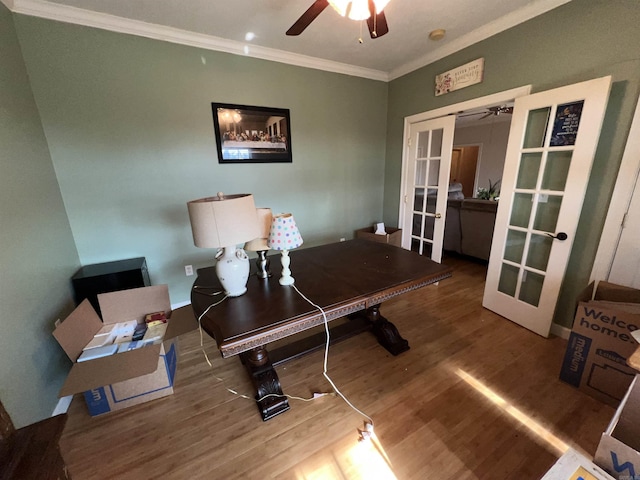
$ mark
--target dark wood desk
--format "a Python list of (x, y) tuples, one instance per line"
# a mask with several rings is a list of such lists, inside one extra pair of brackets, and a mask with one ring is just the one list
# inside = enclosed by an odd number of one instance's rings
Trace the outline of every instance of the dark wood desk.
[[(341, 331), (371, 329), (382, 345), (395, 356), (409, 348), (408, 342), (401, 337), (395, 326), (380, 314), (380, 303), (401, 294), (439, 281), (451, 276), (451, 269), (412, 252), (381, 243), (359, 240), (352, 240), (316, 247), (291, 251), (291, 270), (297, 288), (312, 301), (323, 308), (329, 321), (337, 318), (349, 316), (351, 327), (340, 326)], [(239, 355), (251, 376), (257, 391), (256, 400), (270, 393), (283, 394), (273, 365), (285, 360), (282, 355), (275, 352), (268, 354), (265, 345), (323, 324), (324, 320), (321, 312), (306, 301), (291, 286), (281, 286), (278, 282), (281, 268), (279, 255), (271, 255), (272, 278), (263, 281), (252, 274), (249, 280), (247, 293), (239, 297), (229, 298), (209, 311), (202, 319), (202, 328), (215, 339), (223, 357)], [(215, 274), (215, 268), (200, 269), (191, 296), (194, 311), (197, 317), (218, 299), (204, 294), (221, 289)], [(289, 409), (287, 397), (269, 397), (257, 403), (263, 419), (266, 420)]]

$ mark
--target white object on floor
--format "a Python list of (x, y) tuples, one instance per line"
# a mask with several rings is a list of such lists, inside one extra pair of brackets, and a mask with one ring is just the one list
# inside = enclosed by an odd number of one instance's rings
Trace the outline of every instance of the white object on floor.
[(582, 478), (585, 480), (613, 480), (615, 479), (599, 467), (594, 464), (590, 460), (573, 449), (568, 449), (542, 478), (541, 480), (572, 480)]

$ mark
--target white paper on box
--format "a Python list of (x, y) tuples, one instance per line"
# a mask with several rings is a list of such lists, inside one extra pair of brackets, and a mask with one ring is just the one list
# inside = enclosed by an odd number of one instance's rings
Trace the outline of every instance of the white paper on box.
[(104, 345), (112, 344), (114, 337), (108, 334), (104, 335), (98, 335), (93, 338), (83, 349), (83, 351), (106, 346)]
[(103, 347), (99, 347), (84, 351), (80, 356), (77, 361), (78, 363), (94, 359), (108, 356), (112, 355), (116, 353), (118, 349), (118, 345), (112, 344), (114, 345), (108, 345)]

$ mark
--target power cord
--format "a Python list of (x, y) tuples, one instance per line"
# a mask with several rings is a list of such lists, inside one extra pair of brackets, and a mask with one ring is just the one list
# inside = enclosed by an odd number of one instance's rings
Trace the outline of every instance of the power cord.
[(320, 311), (323, 317), (326, 336), (325, 349), (323, 367), (323, 375), (332, 386), (336, 394), (346, 402), (349, 407), (367, 419), (364, 432), (358, 429), (362, 440), (369, 438), (373, 431), (374, 423), (372, 418), (353, 405), (338, 388), (328, 374), (328, 357), (330, 342), (330, 333), (328, 325), (328, 320), (325, 311), (318, 305), (313, 302), (300, 291), (294, 283), (292, 286), (301, 297)]
[[(366, 419), (363, 430), (357, 429), (360, 436), (359, 440), (368, 440), (373, 434), (374, 426), (374, 422), (372, 418), (353, 405), (338, 388), (328, 374), (328, 357), (330, 342), (330, 333), (328, 325), (328, 320), (325, 312), (320, 306), (313, 302), (299, 290), (295, 284), (291, 285), (298, 294), (306, 301), (322, 313), (326, 336), (323, 365), (323, 375), (335, 391), (333, 392), (314, 393), (312, 397), (308, 398), (293, 396), (286, 394), (268, 394), (258, 399), (253, 398), (247, 395), (238, 392), (228, 387), (223, 379), (214, 374), (214, 378), (221, 382), (225, 389), (229, 392), (242, 398), (259, 402), (270, 397), (286, 398), (308, 402), (324, 396), (338, 396), (344, 400), (348, 406)], [(213, 369), (213, 366), (204, 348), (204, 340), (201, 322), (202, 318), (207, 314), (210, 309), (220, 304), (228, 298), (226, 294), (222, 299), (209, 305), (198, 318), (198, 323), (200, 338), (200, 346), (208, 365)], [(204, 293), (205, 295), (214, 296), (224, 293), (223, 292)]]
[[(258, 399), (253, 398), (247, 395), (241, 393), (227, 386), (224, 379), (220, 378), (214, 372), (213, 377), (221, 383), (227, 391), (242, 398), (259, 402), (267, 398), (274, 397), (285, 397), (290, 399), (308, 402), (315, 400), (323, 396), (329, 396), (336, 395), (332, 392), (322, 393), (314, 393), (312, 397), (306, 398), (284, 394), (268, 394)], [(201, 323), (202, 318), (207, 314), (210, 309), (220, 304), (229, 297), (226, 294), (222, 299), (208, 306), (202, 314), (198, 318), (198, 325), (200, 337), (200, 345), (202, 352), (209, 367), (214, 368), (204, 348), (204, 338)], [(224, 293), (219, 291), (219, 292), (210, 293), (205, 295), (214, 296)]]

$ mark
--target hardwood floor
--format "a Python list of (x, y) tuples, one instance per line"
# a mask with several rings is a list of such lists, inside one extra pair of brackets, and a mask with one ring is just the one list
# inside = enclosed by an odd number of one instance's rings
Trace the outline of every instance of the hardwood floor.
[[(480, 307), (486, 266), (454, 258), (444, 261), (454, 266), (454, 277), (382, 304), (382, 314), (394, 322), (412, 349), (394, 358), (367, 332), (330, 347), (329, 376), (353, 404), (375, 420), (375, 441), (358, 442), (357, 428), (363, 427), (363, 419), (338, 397), (326, 396), (311, 402), (290, 400), (291, 410), (265, 423), (261, 420), (254, 402), (228, 393), (226, 387), (252, 396), (250, 382), (238, 358), (221, 359), (212, 340), (205, 338), (205, 348), (214, 366), (210, 369), (203, 356), (197, 331), (179, 338), (180, 353), (174, 395), (100, 417), (90, 418), (80, 395), (73, 400), (60, 446), (73, 479), (223, 479), (246, 478), (312, 479), (539, 479), (569, 445), (591, 457), (615, 410), (559, 381), (558, 376), (566, 341), (559, 338), (544, 339)], [(331, 388), (322, 375), (323, 352), (319, 351), (276, 368), (285, 393), (305, 397)]]

